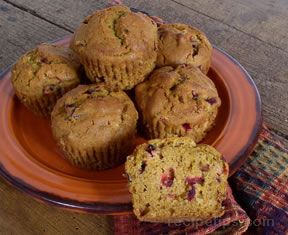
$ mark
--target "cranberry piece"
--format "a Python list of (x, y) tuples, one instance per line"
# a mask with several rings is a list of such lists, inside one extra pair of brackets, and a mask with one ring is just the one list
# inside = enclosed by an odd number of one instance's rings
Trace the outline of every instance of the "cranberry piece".
[(207, 172), (208, 172), (210, 168), (210, 165), (208, 164), (204, 165), (202, 165), (200, 169), (202, 170), (200, 171)]
[(216, 103), (217, 102), (216, 98), (209, 98), (205, 100), (207, 101), (207, 102), (212, 105)]
[(145, 161), (142, 161), (141, 166), (139, 171), (141, 175), (143, 172), (144, 172), (147, 165)]
[(189, 123), (186, 123), (182, 124), (182, 127), (187, 131), (192, 129)]
[(186, 177), (186, 183), (191, 186), (193, 186), (195, 184), (203, 184), (204, 182), (204, 178), (202, 177)]
[(188, 190), (187, 197), (188, 201), (190, 201), (194, 199), (196, 193), (195, 188), (193, 185), (189, 191)]
[(150, 144), (149, 144), (146, 149), (145, 151), (147, 151), (153, 158), (153, 151), (157, 149), (156, 148), (154, 145)]
[(175, 171), (171, 168), (167, 171), (169, 172), (166, 172), (162, 175), (161, 180), (161, 184), (166, 187), (171, 187), (173, 183), (175, 177), (174, 172)]

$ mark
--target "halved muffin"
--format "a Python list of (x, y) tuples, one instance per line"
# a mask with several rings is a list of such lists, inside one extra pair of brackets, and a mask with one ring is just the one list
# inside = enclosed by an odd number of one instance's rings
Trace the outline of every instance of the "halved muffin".
[(134, 150), (133, 154), (128, 157), (125, 166), (126, 173), (129, 181), (129, 190), (132, 195), (132, 199), (134, 212), (138, 219), (142, 221), (170, 223), (188, 221), (204, 221), (224, 215), (224, 207), (221, 203), (226, 199), (227, 191), (228, 165), (218, 151), (209, 145), (196, 145), (190, 138), (184, 137), (175, 137), (164, 139), (155, 139), (141, 145)]

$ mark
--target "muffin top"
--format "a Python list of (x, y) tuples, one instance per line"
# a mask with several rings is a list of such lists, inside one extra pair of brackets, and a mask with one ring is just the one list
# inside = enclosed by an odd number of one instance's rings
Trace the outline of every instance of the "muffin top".
[(41, 44), (36, 48), (23, 55), (14, 66), (12, 70), (12, 83), (18, 94), (31, 97), (38, 97), (59, 91), (64, 87), (72, 85), (81, 81), (78, 75), (80, 64), (76, 55), (71, 49), (61, 46), (45, 44)]
[(74, 89), (68, 92), (61, 98), (57, 102), (51, 115), (54, 134), (56, 139), (60, 140), (60, 144), (64, 145), (67, 143), (71, 145), (77, 145), (89, 147), (100, 147), (110, 143), (109, 141), (125, 136), (128, 130), (135, 129), (138, 115), (134, 105), (124, 91), (111, 91), (106, 88), (105, 85), (100, 84), (98, 85), (81, 85)]
[[(197, 68), (191, 65), (181, 65), (175, 68), (171, 67), (164, 67), (154, 71), (148, 80), (140, 84), (136, 88), (136, 101), (145, 118), (151, 120), (155, 119), (160, 120), (167, 125), (176, 126), (183, 126), (184, 128), (191, 123), (195, 126), (200, 126), (206, 121), (210, 113), (216, 112), (221, 103), (217, 90), (213, 82)], [(189, 125), (187, 128), (191, 128)]]
[(155, 56), (156, 58), (157, 36), (157, 25), (152, 19), (140, 12), (136, 13), (131, 12), (129, 8), (119, 5), (97, 11), (93, 14), (87, 17), (76, 31), (71, 42), (71, 48), (79, 54), (80, 58), (85, 58), (96, 59), (94, 58), (108, 59), (116, 62), (125, 58), (129, 60), (133, 60), (139, 58), (149, 58)]
[(158, 49), (157, 66), (161, 67), (166, 65), (173, 66), (184, 64), (191, 64), (197, 67), (209, 62), (211, 58), (212, 52), (212, 47), (210, 43), (204, 33), (199, 30), (188, 25), (177, 23), (179, 24), (163, 24), (159, 26), (158, 33)]

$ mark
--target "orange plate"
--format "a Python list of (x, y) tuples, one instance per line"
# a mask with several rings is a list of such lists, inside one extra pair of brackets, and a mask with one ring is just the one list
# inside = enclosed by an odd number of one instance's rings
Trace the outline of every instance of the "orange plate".
[[(128, 192), (126, 179), (122, 176), (123, 172), (123, 165), (113, 169), (100, 172), (87, 171), (73, 167), (61, 157), (61, 153), (57, 147), (51, 133), (49, 121), (33, 115), (15, 97), (10, 80), (10, 67), (1, 75), (0, 88), (0, 105), (1, 109), (0, 120), (0, 174), (9, 182), (21, 190), (44, 202), (63, 207), (83, 211), (110, 214), (123, 214), (131, 211), (131, 200)], [(233, 58), (221, 50), (214, 48), (212, 59), (212, 65), (208, 75), (215, 83), (221, 98), (222, 102), (214, 129), (209, 132), (204, 142), (212, 145), (221, 152), (229, 163), (232, 175), (241, 165), (256, 143), (261, 126), (261, 103), (257, 89), (252, 79), (241, 65)], [(68, 46), (69, 36), (55, 43)]]

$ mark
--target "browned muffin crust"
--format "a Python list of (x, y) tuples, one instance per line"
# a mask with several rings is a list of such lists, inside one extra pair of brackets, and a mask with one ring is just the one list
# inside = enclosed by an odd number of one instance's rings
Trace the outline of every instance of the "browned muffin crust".
[(169, 66), (176, 66), (182, 64), (190, 64), (200, 68), (203, 73), (207, 74), (210, 66), (212, 53), (212, 47), (209, 41), (203, 32), (199, 30), (188, 25), (182, 24), (163, 24), (159, 26), (158, 33), (158, 48), (157, 65), (158, 67)]
[(150, 78), (136, 87), (136, 101), (142, 117), (144, 126), (149, 137), (152, 138), (160, 138), (176, 136), (189, 136), (197, 143), (203, 139), (206, 134), (213, 126), (221, 101), (218, 95), (217, 90), (213, 82), (197, 68), (191, 65), (181, 65), (176, 68), (170, 67), (164, 67), (154, 71), (151, 75)]
[(133, 146), (133, 142), (136, 131), (136, 126), (138, 115), (133, 103), (123, 91), (111, 91), (104, 85), (95, 85), (81, 85), (67, 93), (58, 101), (51, 115), (52, 123), (52, 129), (54, 136), (64, 153), (66, 158), (74, 165), (81, 168), (101, 170), (117, 166), (125, 161)]
[(126, 89), (131, 89), (137, 84), (143, 81), (148, 74), (154, 69), (157, 55), (156, 51), (157, 47), (157, 27), (155, 22), (147, 16), (141, 13), (132, 13), (128, 7), (118, 5), (98, 11), (86, 18), (83, 22), (81, 26), (77, 29), (71, 42), (71, 48), (78, 54), (87, 74), (91, 81), (96, 82), (104, 82), (113, 88)]
[(80, 82), (79, 72), (80, 64), (78, 58), (74, 52), (67, 47), (45, 44), (41, 44), (36, 48), (28, 52), (19, 59), (12, 69), (12, 74), (11, 79), (16, 95), (25, 106), (35, 113), (44, 116), (49, 117), (52, 110), (58, 98), (59, 98), (67, 91), (77, 86)]

